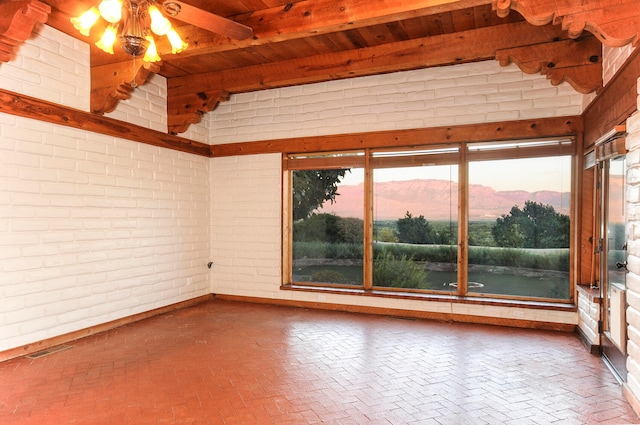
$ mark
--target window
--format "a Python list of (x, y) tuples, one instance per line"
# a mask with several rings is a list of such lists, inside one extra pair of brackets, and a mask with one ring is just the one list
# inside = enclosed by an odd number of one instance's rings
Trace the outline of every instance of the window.
[(290, 271), (286, 284), (316, 285), (364, 290), (413, 292), (463, 296), (565, 301), (571, 300), (571, 241), (572, 175), (575, 145), (571, 140), (541, 140), (432, 146), (401, 149), (370, 149), (354, 152), (313, 155), (290, 155), (285, 158), (286, 179), (290, 190), (286, 238), (285, 268)]

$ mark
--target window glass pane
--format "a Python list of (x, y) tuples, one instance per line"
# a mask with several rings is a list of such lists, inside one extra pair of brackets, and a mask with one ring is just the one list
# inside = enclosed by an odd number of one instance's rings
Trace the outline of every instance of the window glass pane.
[(375, 169), (373, 173), (374, 185), (373, 189), (374, 211), (373, 233), (374, 244), (372, 277), (374, 286), (380, 287), (456, 292), (457, 245), (458, 183), (458, 165), (426, 165), (424, 166)]
[(292, 274), (294, 282), (307, 282), (362, 286), (363, 282), (364, 190), (363, 180), (364, 172), (362, 168), (352, 169), (297, 170), (292, 172), (293, 191), (292, 196)]
[(569, 299), (569, 269), (571, 156), (566, 156), (469, 162), (469, 292), (476, 293), (558, 299)]

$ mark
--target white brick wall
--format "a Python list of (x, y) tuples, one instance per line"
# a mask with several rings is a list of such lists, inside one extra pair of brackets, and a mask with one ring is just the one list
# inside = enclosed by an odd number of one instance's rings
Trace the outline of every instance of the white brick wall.
[(319, 135), (429, 127), (571, 115), (580, 115), (583, 105), (583, 95), (577, 93), (566, 83), (553, 87), (545, 76), (524, 74), (514, 64), (503, 68), (495, 61), (484, 62), (350, 79), (234, 95), (205, 117), (210, 123), (212, 144)]
[(603, 82), (605, 86), (610, 82), (614, 75), (618, 72), (629, 56), (630, 56), (634, 49), (630, 44), (619, 48), (615, 48), (603, 46)]
[(85, 43), (74, 39), (46, 25), (37, 25), (34, 34), (23, 43), (15, 48), (13, 59), (9, 62), (0, 64), (0, 86), (4, 89), (78, 109), (85, 111), (89, 110), (90, 73), (89, 46)]
[[(210, 293), (210, 271), (206, 266), (211, 251), (210, 220), (209, 159), (183, 153), (0, 113), (0, 284), (0, 351), (106, 322)], [(37, 33), (17, 50), (14, 60), (0, 65), (0, 87), (83, 110), (89, 110), (89, 46), (43, 25)], [(165, 81), (156, 75), (143, 90), (137, 89), (131, 101), (121, 103), (112, 116), (166, 133)]]
[(152, 73), (144, 85), (139, 86), (134, 89), (129, 99), (121, 100), (116, 109), (112, 112), (104, 114), (105, 116), (127, 122), (147, 128), (166, 133), (167, 132), (166, 81), (164, 77)]
[[(640, 186), (640, 112), (637, 112), (626, 121), (628, 135), (626, 141), (629, 152), (627, 156), (627, 195), (628, 221), (630, 228), (628, 246), (628, 264), (629, 272), (627, 276), (627, 300), (628, 306), (627, 311), (628, 333), (627, 349), (628, 353), (627, 364), (628, 373), (627, 378), (627, 385), (631, 393), (635, 395), (636, 400), (640, 400), (640, 230), (640, 199), (634, 195)], [(638, 95), (638, 104), (640, 108), (640, 89)], [(640, 88), (640, 75), (637, 82)]]
[(227, 158), (215, 158), (211, 160), (211, 230), (213, 271), (211, 288), (213, 293), (273, 298), (278, 298), (287, 295), (278, 290), (281, 280), (281, 157), (278, 153)]
[(0, 351), (210, 293), (209, 272), (206, 266), (210, 255), (209, 210), (209, 160), (205, 158), (12, 116), (0, 114), (0, 247)]

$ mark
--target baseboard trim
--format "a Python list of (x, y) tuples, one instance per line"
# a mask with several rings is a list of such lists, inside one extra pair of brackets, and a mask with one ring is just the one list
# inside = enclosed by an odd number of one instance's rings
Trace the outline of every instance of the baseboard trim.
[(585, 347), (589, 352), (590, 354), (599, 355), (600, 353), (600, 345), (592, 343), (581, 328), (578, 326), (576, 326), (576, 332)]
[(32, 343), (2, 351), (0, 351), (0, 362), (27, 355), (63, 344), (102, 332), (162, 314), (192, 306), (212, 299), (214, 294), (209, 294), (144, 312), (143, 312), (86, 328)]
[(547, 330), (566, 332), (575, 332), (577, 325), (516, 319), (449, 313), (430, 312), (400, 309), (352, 305), (291, 300), (254, 297), (219, 294), (215, 294), (215, 299), (222, 300), (288, 306), (302, 308), (310, 308), (327, 310), (401, 317), (442, 321), (492, 325), (511, 327)]

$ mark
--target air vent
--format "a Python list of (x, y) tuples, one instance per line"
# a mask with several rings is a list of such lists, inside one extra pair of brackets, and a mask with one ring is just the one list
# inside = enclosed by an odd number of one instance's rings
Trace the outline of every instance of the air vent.
[(34, 353), (30, 354), (24, 357), (26, 357), (31, 359), (35, 359), (51, 354), (61, 351), (65, 350), (72, 347), (71, 345), (61, 345), (54, 347), (50, 348)]

